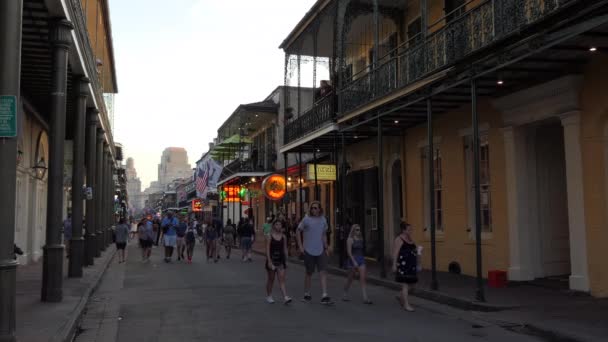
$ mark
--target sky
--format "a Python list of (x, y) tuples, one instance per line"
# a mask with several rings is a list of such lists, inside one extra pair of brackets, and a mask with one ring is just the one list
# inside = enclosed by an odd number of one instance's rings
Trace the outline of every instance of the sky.
[(118, 88), (115, 100), (115, 141), (123, 144), (125, 159), (132, 156), (144, 190), (157, 176), (157, 166), (165, 147), (185, 147), (192, 166), (208, 149), (208, 145), (217, 135), (217, 129), (229, 117), (239, 104), (261, 101), (284, 82), (284, 53), (278, 47), (313, 4), (313, 0), (110, 0), (110, 7)]

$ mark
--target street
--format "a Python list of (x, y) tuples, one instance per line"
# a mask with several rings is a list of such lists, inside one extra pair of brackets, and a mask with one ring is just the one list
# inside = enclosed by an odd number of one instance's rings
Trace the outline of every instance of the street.
[(301, 303), (303, 271), (302, 266), (290, 264), (288, 270), (288, 290), (295, 301), (287, 307), (280, 302), (280, 291), (275, 287), (275, 304), (265, 303), (265, 274), (262, 257), (256, 255), (252, 263), (241, 263), (238, 249), (231, 260), (222, 259), (216, 264), (206, 264), (200, 243), (196, 248), (193, 264), (177, 263), (165, 264), (161, 258), (161, 248), (154, 248), (151, 263), (141, 263), (135, 242), (127, 248), (130, 255), (127, 263), (118, 264), (116, 257), (109, 267), (100, 286), (89, 302), (76, 342), (104, 341), (347, 341), (479, 341), (538, 341), (530, 336), (517, 334), (492, 324), (476, 322), (470, 319), (470, 314), (416, 298), (412, 301), (418, 311), (411, 314), (398, 308), (393, 291), (373, 286), (368, 290), (374, 305), (363, 305), (360, 300), (358, 283), (351, 290), (351, 302), (340, 301), (344, 278), (329, 276), (330, 292), (336, 304), (330, 307), (320, 305), (318, 277), (313, 278), (313, 303)]

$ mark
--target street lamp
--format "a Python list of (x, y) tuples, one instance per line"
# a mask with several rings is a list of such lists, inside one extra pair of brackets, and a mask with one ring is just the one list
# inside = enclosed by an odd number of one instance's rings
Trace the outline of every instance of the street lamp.
[(39, 180), (43, 180), (45, 176), (47, 171), (47, 167), (44, 158), (40, 158), (36, 164), (32, 168), (35, 174), (33, 175)]

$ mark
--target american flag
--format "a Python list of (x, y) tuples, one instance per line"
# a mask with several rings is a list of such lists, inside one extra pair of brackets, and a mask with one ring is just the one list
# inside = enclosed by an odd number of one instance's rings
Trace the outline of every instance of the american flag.
[(207, 185), (208, 181), (209, 173), (208, 162), (203, 162), (197, 169), (196, 181), (196, 185), (197, 197), (204, 198), (206, 194)]

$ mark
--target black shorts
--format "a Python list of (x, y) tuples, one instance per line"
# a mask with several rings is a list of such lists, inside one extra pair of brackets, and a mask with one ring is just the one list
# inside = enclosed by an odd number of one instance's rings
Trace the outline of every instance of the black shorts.
[(327, 257), (325, 253), (320, 254), (322, 255), (315, 256), (311, 255), (304, 251), (304, 262), (307, 274), (313, 274), (316, 268), (317, 272), (325, 271), (327, 264)]
[(146, 248), (151, 248), (153, 244), (153, 240), (141, 239), (140, 240), (140, 247), (145, 249)]
[[(275, 271), (282, 268), (282, 269), (286, 269), (287, 267), (285, 258), (278, 258), (280, 259), (272, 260), (271, 261), (272, 263), (275, 267)], [(267, 261), (264, 263), (266, 271), (272, 271), (269, 266)]]
[(126, 242), (122, 243), (116, 242), (116, 248), (119, 250), (124, 250), (126, 247)]

